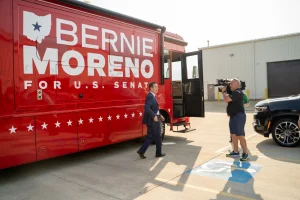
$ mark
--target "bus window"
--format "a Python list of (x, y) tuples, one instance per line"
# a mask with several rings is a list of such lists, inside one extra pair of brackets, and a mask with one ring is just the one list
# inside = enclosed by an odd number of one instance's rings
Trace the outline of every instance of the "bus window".
[(181, 73), (182, 75), (181, 68), (181, 61), (174, 61), (176, 62), (172, 62), (172, 81), (180, 81), (182, 80)]
[(198, 55), (194, 55), (192, 56), (188, 56), (186, 59), (187, 73), (187, 77), (188, 79), (192, 79), (199, 78), (198, 67)]
[(182, 81), (182, 75), (181, 60), (181, 56), (183, 53), (184, 52), (179, 52), (173, 51), (172, 54), (172, 81)]
[(164, 50), (164, 77), (165, 79), (169, 79), (170, 77), (170, 55), (168, 50)]

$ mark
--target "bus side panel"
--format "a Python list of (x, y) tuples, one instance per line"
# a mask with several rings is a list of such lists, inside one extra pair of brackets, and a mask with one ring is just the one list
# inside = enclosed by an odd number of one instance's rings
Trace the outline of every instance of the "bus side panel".
[(110, 109), (109, 112), (109, 116), (107, 116), (112, 118), (109, 122), (109, 126), (110, 134), (109, 138), (111, 143), (115, 143), (132, 139), (140, 137), (142, 137), (142, 121), (143, 111), (141, 106), (137, 107), (120, 108)]
[[(25, 113), (29, 111), (36, 112), (64, 109), (64, 106), (70, 105), (73, 109), (77, 109), (76, 104), (79, 102), (86, 107), (90, 106), (92, 102), (106, 102), (144, 99), (148, 91), (148, 83), (154, 81), (159, 82), (160, 73), (159, 68), (159, 36), (158, 32), (149, 29), (145, 29), (101, 16), (89, 15), (83, 12), (75, 12), (71, 8), (69, 11), (61, 8), (43, 1), (37, 1), (37, 3), (31, 3), (31, 1), (25, 1), (15, 0), (15, 8), (14, 18), (18, 25), (15, 25), (15, 60), (16, 66), (14, 71), (16, 88), (16, 100), (15, 112), (20, 113)], [(68, 45), (58, 42), (62, 39), (65, 41), (73, 39), (63, 34), (56, 34), (59, 26), (59, 20), (64, 20), (73, 24), (78, 30), (76, 33), (77, 43), (73, 45)], [(103, 42), (102, 38), (109, 37), (101, 35), (105, 28), (116, 34), (117, 41), (115, 45), (115, 51), (108, 42)], [(82, 41), (86, 41), (82, 37), (83, 25), (94, 27), (95, 30), (91, 29), (87, 29), (89, 33), (96, 38), (87, 40), (90, 45), (98, 46), (95, 48), (85, 47)], [(131, 40), (134, 47), (133, 54), (126, 44), (122, 45), (122, 34)], [(47, 26), (41, 23), (37, 25), (30, 21), (35, 19), (29, 16), (35, 16), (36, 19), (47, 19)], [(38, 34), (38, 28), (47, 32), (47, 37), (39, 36), (38, 38), (43, 38), (40, 43), (34, 34)], [(97, 67), (93, 62), (99, 63), (97, 59), (101, 60), (101, 67)], [(73, 28), (64, 24), (62, 31), (67, 27)], [(40, 91), (41, 93), (41, 98), (37, 98)], [(67, 58), (71, 56), (72, 60)]]
[(13, 73), (14, 69), (13, 60), (13, 38), (12, 31), (13, 33), (12, 8), (12, 0), (0, 0), (0, 18), (3, 19), (0, 24), (0, 95), (0, 169), (36, 161), (35, 140), (35, 134), (34, 129), (28, 129), (28, 125), (34, 126), (34, 117), (19, 118), (3, 117), (5, 115), (11, 115), (14, 110), (14, 92)]
[(4, 118), (0, 119), (0, 169), (15, 166), (32, 162), (36, 161), (35, 136), (35, 128), (34, 117), (25, 117), (21, 118)]
[(0, 85), (0, 116), (6, 115), (12, 113), (14, 109), (14, 95), (13, 72), (14, 69), (13, 64), (13, 49), (12, 26), (12, 0), (0, 0), (0, 18), (6, 20), (1, 20), (0, 27)]
[(78, 122), (76, 112), (71, 112), (73, 113), (68, 113), (48, 115), (36, 116), (36, 140), (37, 156), (37, 160), (41, 160), (45, 159), (59, 156), (76, 152), (78, 151), (78, 145), (77, 128)]
[(103, 109), (101, 110), (93, 111), (89, 111), (79, 112), (78, 115), (78, 136), (79, 150), (81, 151), (98, 147), (103, 146), (108, 144), (108, 126), (107, 109)]

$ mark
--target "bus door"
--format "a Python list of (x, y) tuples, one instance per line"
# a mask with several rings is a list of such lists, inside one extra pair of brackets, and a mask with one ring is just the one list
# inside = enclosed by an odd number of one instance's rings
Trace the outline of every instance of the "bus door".
[(205, 117), (204, 110), (204, 100), (203, 77), (203, 68), (202, 51), (196, 51), (194, 52), (186, 53), (181, 56), (182, 82), (182, 95), (184, 116), (195, 117)]

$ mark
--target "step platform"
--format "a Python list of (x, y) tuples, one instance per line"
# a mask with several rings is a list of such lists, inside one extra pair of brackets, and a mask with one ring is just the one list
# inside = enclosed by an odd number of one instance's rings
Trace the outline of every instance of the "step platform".
[[(197, 129), (192, 129), (190, 123), (191, 122), (179, 122), (175, 123), (172, 125), (177, 127), (177, 130), (175, 131), (173, 128), (173, 132), (181, 132), (184, 133), (196, 130)], [(184, 129), (180, 130), (178, 130), (178, 126), (184, 126)]]

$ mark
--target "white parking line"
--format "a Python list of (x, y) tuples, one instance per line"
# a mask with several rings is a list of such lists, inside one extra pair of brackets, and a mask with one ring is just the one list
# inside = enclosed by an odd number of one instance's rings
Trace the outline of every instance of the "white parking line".
[(177, 143), (173, 142), (163, 142), (162, 145), (175, 145)]
[(222, 153), (222, 152), (230, 147), (231, 147), (231, 145), (227, 145), (229, 146), (226, 146), (214, 152), (217, 153)]
[[(214, 152), (217, 153), (224, 153), (225, 151), (226, 150), (232, 146), (233, 145), (228, 145)], [(247, 137), (246, 136), (246, 140), (248, 140), (256, 136), (258, 134), (256, 133), (251, 135)]]

